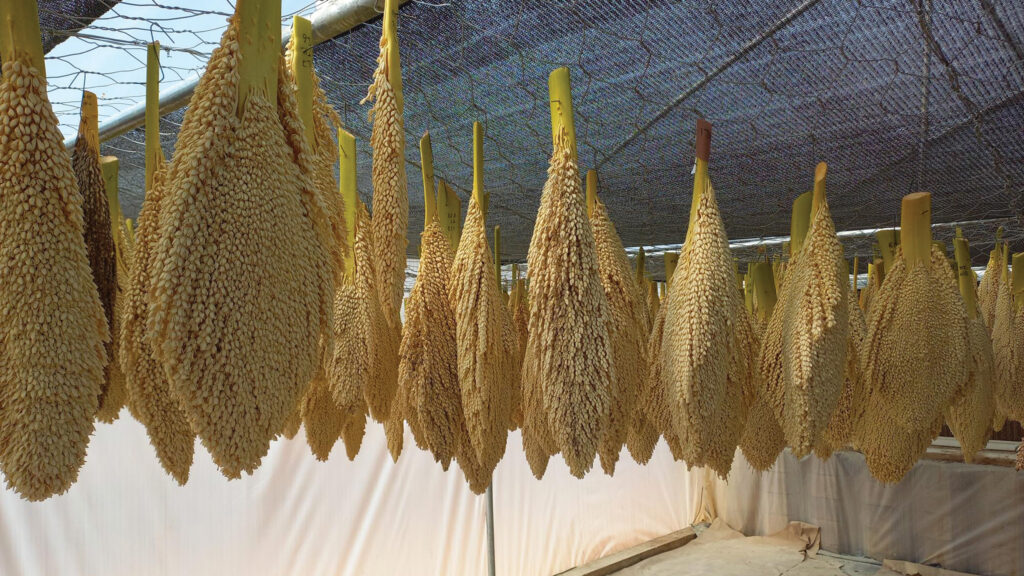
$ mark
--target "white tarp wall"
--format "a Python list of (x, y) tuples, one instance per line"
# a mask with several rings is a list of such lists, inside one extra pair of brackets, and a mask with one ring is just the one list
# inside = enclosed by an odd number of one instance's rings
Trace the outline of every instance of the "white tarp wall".
[[(472, 495), (455, 466), (445, 474), (428, 453), (420, 452), (407, 432), (406, 449), (396, 465), (390, 460), (380, 425), (370, 425), (361, 451), (354, 462), (347, 461), (340, 441), (327, 463), (316, 462), (305, 443), (303, 430), (293, 441), (275, 441), (263, 464), (253, 476), (230, 482), (221, 476), (199, 443), (189, 483), (181, 488), (161, 470), (142, 426), (124, 412), (115, 424), (98, 426), (77, 483), (66, 494), (41, 503), (22, 502), (12, 490), (0, 491), (0, 575), (92, 576), (185, 575), (193, 576), (486, 575), (485, 498)], [(690, 524), (698, 489), (683, 465), (674, 462), (662, 443), (648, 466), (637, 466), (624, 451), (614, 478), (605, 477), (599, 468), (582, 481), (571, 477), (560, 457), (553, 458), (543, 481), (534, 480), (523, 455), (518, 433), (513, 433), (494, 480), (496, 558), (498, 576), (534, 576), (552, 574)]]
[[(380, 425), (371, 425), (357, 460), (348, 462), (339, 443), (327, 464), (311, 457), (301, 432), (295, 440), (275, 442), (263, 465), (253, 476), (230, 482), (219, 474), (199, 445), (190, 483), (180, 488), (160, 469), (142, 427), (124, 412), (118, 423), (98, 426), (78, 482), (65, 495), (40, 503), (27, 503), (10, 490), (0, 491), (0, 575), (166, 575), (215, 576), (234, 575), (486, 575), (485, 500), (470, 493), (455, 468), (446, 473), (406, 435), (406, 449), (397, 465), (391, 462)], [(560, 571), (688, 525), (702, 507), (710, 506), (731, 526), (749, 535), (774, 533), (793, 519), (820, 526), (822, 549), (841, 553), (939, 564), (950, 569), (996, 576), (1024, 575), (1024, 475), (1006, 468), (925, 461), (918, 464), (902, 483), (884, 486), (871, 478), (861, 455), (844, 451), (825, 463), (813, 457), (798, 461), (787, 451), (772, 471), (758, 475), (739, 455), (727, 483), (673, 461), (662, 442), (649, 465), (640, 468), (624, 452), (614, 479), (595, 471), (581, 481), (571, 477), (560, 458), (553, 458), (543, 482), (532, 478), (516, 432), (495, 475), (495, 524), (497, 576), (544, 576)]]
[(812, 456), (798, 460), (787, 450), (770, 472), (759, 474), (738, 456), (727, 484), (714, 479), (709, 498), (720, 517), (732, 527), (746, 534), (770, 534), (784, 528), (791, 519), (820, 526), (822, 549), (845, 554), (939, 565), (952, 570), (991, 576), (1018, 576), (1024, 573), (1024, 474), (1009, 468), (921, 460), (899, 484), (885, 485), (871, 478), (862, 454), (843, 451), (824, 462)]

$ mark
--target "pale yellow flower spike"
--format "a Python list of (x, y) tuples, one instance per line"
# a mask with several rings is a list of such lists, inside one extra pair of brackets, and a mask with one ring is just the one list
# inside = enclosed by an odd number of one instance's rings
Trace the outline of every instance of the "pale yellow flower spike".
[[(634, 277), (625, 251), (605, 206), (598, 196), (596, 173), (592, 170), (587, 173), (587, 193), (590, 223), (593, 229), (601, 281), (615, 328), (611, 334), (615, 373), (612, 389), (611, 411), (608, 426), (603, 430), (598, 451), (602, 468), (609, 475), (613, 474), (621, 449), (634, 425), (639, 424), (638, 434), (657, 437), (653, 430), (644, 427), (645, 422), (638, 422), (636, 416), (638, 400), (647, 394), (649, 385), (647, 356), (646, 303), (645, 297)], [(640, 459), (649, 458), (642, 441), (633, 445)]]
[(0, 467), (9, 487), (28, 500), (41, 500), (66, 491), (75, 480), (84, 459), (105, 378), (104, 369), (108, 359), (103, 349), (110, 336), (85, 245), (82, 201), (76, 189), (72, 166), (47, 94), (36, 0), (5, 0), (0, 3), (0, 59), (4, 65), (0, 89), (0, 301), (5, 305), (4, 321), (0, 325), (0, 341), (4, 342), (0, 392)]
[(995, 399), (993, 391), (994, 360), (992, 343), (978, 308), (976, 293), (976, 283), (972, 269), (968, 241), (960, 236), (954, 239), (954, 254), (957, 265), (958, 285), (967, 313), (969, 337), (969, 375), (965, 393), (949, 405), (945, 411), (946, 420), (953, 434), (959, 441), (965, 462), (971, 462), (975, 454), (985, 446), (989, 438), (995, 411)]
[(482, 492), (490, 483), (491, 473), (505, 452), (507, 434), (512, 414), (513, 394), (507, 374), (503, 373), (509, 365), (503, 350), (505, 330), (502, 324), (505, 310), (495, 281), (493, 258), (488, 245), (483, 206), (486, 196), (483, 187), (483, 132), (480, 123), (473, 123), (473, 156), (474, 168), (473, 191), (461, 240), (451, 268), (449, 299), (455, 316), (458, 374), (463, 411), (469, 438), (469, 445), (460, 450), (457, 459), (473, 491)]
[(530, 331), (524, 366), (524, 404), (530, 411), (531, 400), (526, 397), (540, 391), (551, 437), (574, 475), (580, 478), (592, 467), (602, 432), (608, 420), (615, 377), (611, 336), (614, 326), (600, 277), (594, 235), (586, 215), (586, 203), (577, 162), (569, 72), (568, 68), (558, 68), (549, 75), (550, 106), (552, 121), (553, 152), (528, 255), (528, 268), (530, 276)]
[[(81, 103), (81, 115), (77, 138), (72, 154), (72, 166), (75, 174), (82, 203), (86, 246), (94, 281), (98, 289), (108, 326), (112, 326), (117, 287), (115, 248), (106, 188), (100, 163), (98, 124), (98, 104), (96, 95), (84, 90)], [(106, 402), (105, 398), (111, 379), (111, 361), (113, 354), (113, 342), (109, 341), (105, 348), (108, 360), (106, 368), (107, 374), (101, 394), (100, 405), (102, 410)]]
[(906, 474), (941, 429), (944, 410), (963, 393), (969, 377), (969, 336), (967, 316), (955, 277), (944, 256), (931, 242), (931, 196), (927, 193), (915, 193), (903, 197), (901, 215), (901, 243), (895, 259), (872, 303), (864, 354), (866, 400), (856, 442), (865, 455), (872, 475), (884, 482), (896, 482)]
[(711, 124), (698, 119), (697, 142), (697, 163), (689, 226), (682, 254), (663, 308), (667, 307), (661, 358), (667, 401), (682, 458), (689, 466), (708, 466), (724, 478), (728, 475), (746, 419), (756, 345), (741, 293), (737, 288), (735, 267), (713, 189), (707, 176), (707, 164), (710, 153)]
[(114, 422), (126, 402), (125, 376), (114, 348), (118, 345), (124, 304), (124, 295), (127, 289), (129, 271), (124, 246), (125, 240), (122, 236), (121, 224), (124, 220), (118, 196), (118, 184), (119, 162), (117, 158), (112, 156), (105, 156), (99, 159), (106, 193), (114, 245), (117, 290), (114, 299), (113, 313), (110, 327), (112, 346), (108, 367), (109, 381), (108, 390), (101, 403), (96, 419), (107, 423)]

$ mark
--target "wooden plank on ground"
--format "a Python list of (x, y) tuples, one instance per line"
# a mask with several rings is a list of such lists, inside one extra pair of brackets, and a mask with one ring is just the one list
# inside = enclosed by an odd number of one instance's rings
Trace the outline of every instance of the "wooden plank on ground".
[(696, 538), (696, 534), (691, 527), (685, 528), (604, 557), (561, 573), (557, 576), (607, 576), (659, 554), (681, 547)]

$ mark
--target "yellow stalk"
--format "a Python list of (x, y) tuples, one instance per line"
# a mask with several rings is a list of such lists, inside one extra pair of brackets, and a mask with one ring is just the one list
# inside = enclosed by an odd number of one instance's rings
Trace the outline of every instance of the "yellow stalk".
[(125, 219), (125, 225), (127, 236), (129, 241), (134, 244), (135, 240), (134, 231), (134, 224), (132, 219)]
[(309, 20), (296, 15), (293, 19), (292, 28), (292, 38), (293, 48), (289, 54), (288, 64), (291, 70), (295, 83), (295, 89), (299, 116), (303, 124), (304, 134), (311, 151), (316, 151), (317, 145), (314, 128), (313, 95), (313, 59), (312, 26)]
[(894, 261), (897, 247), (900, 243), (900, 238), (899, 231), (893, 229), (879, 230), (876, 234), (877, 240), (884, 267), (883, 269), (886, 274), (891, 268)]
[(586, 177), (586, 204), (588, 217), (592, 216), (594, 208), (596, 204), (597, 190), (597, 174), (595, 170), (588, 170)]
[(856, 255), (853, 260), (853, 268), (852, 285), (852, 289), (856, 291), (858, 286), (859, 276), (859, 259)]
[(152, 189), (154, 175), (158, 167), (164, 163), (165, 159), (161, 146), (160, 138), (159, 89), (160, 72), (159, 57), (159, 42), (152, 42), (147, 47), (147, 68), (145, 106), (145, 191)]
[(237, 110), (240, 117), (247, 98), (253, 91), (260, 94), (276, 109), (278, 70), (281, 46), (281, 0), (238, 0), (236, 7), (236, 14), (239, 19), (239, 30), (238, 95)]
[(957, 266), (958, 283), (960, 292), (970, 319), (974, 319), (977, 315), (976, 292), (976, 288), (973, 271), (971, 267), (971, 261), (968, 241), (962, 237), (958, 237), (954, 239), (954, 253)]
[(664, 252), (664, 263), (666, 280), (666, 284), (669, 288), (672, 283), (672, 279), (676, 270), (679, 258), (679, 252)]
[[(421, 170), (422, 174), (424, 193), (424, 227), (428, 226), (437, 217), (439, 200), (434, 189), (434, 176), (432, 150), (429, 132), (425, 132), (420, 141)], [(446, 207), (447, 203), (447, 196), (443, 201)]]
[(901, 205), (901, 237), (904, 257), (909, 267), (917, 263), (929, 266), (932, 237), (931, 230), (931, 194), (924, 192), (918, 192), (904, 196)]
[(118, 178), (119, 174), (119, 162), (117, 158), (112, 156), (103, 156), (100, 160), (101, 168), (107, 195), (110, 221), (116, 248), (119, 248), (121, 240), (121, 231), (119, 223), (124, 221), (123, 215), (119, 200)]
[(793, 204), (791, 222), (790, 255), (791, 259), (797, 255), (802, 247), (809, 227), (813, 200), (813, 192), (807, 192), (797, 197)]
[(756, 304), (756, 311), (761, 321), (767, 321), (771, 314), (777, 301), (777, 295), (776, 291), (772, 264), (765, 262), (759, 262), (754, 264), (751, 274), (754, 290), (754, 301)]
[(472, 191), (473, 197), (482, 210), (484, 220), (486, 220), (486, 209), (487, 205), (486, 196), (484, 191), (483, 178), (484, 174), (483, 169), (484, 162), (482, 125), (478, 122), (474, 122), (473, 127), (473, 187)]
[(687, 240), (693, 227), (702, 195), (710, 186), (708, 171), (712, 125), (702, 118), (697, 120), (697, 130), (695, 142), (696, 153), (693, 191), (687, 231)]
[(667, 283), (658, 283), (658, 288), (659, 300), (664, 301), (666, 296), (668, 287)]
[(808, 228), (820, 205), (825, 202), (825, 183), (827, 171), (827, 164), (824, 162), (820, 162), (816, 165), (811, 211), (809, 215)]
[(358, 197), (356, 173), (356, 146), (354, 136), (343, 129), (338, 129), (338, 136), (340, 165), (339, 166), (339, 191), (342, 197), (346, 230), (346, 242), (348, 250), (345, 251), (344, 276), (346, 283), (351, 284), (355, 281), (355, 252), (354, 247), (357, 224), (357, 209), (359, 201)]
[(404, 99), (402, 89), (401, 67), (397, 34), (398, 0), (385, 0), (384, 7), (383, 30), (387, 45), (387, 51), (385, 68), (388, 80), (394, 92), (398, 113), (400, 117), (404, 114)]
[(1015, 253), (1012, 257), (1012, 290), (1014, 306), (1014, 311), (1019, 311), (1024, 302), (1024, 253)]
[(502, 288), (501, 275), (501, 261), (500, 250), (501, 246), (500, 233), (500, 226), (494, 226), (494, 264), (497, 284), (500, 290)]
[(80, 123), (78, 130), (78, 138), (84, 138), (99, 157), (98, 111), (98, 102), (95, 94), (88, 91), (83, 91), (81, 104)]
[(514, 263), (511, 265), (512, 275), (512, 282), (517, 283), (520, 278), (520, 272), (518, 263)]
[(553, 142), (557, 146), (560, 131), (564, 128), (573, 163), (577, 162), (577, 152), (572, 103), (570, 73), (568, 67), (560, 67), (551, 72), (549, 76), (549, 101), (551, 116)]
[(19, 54), (27, 56), (31, 66), (37, 69), (41, 76), (45, 77), (45, 63), (42, 47), (37, 0), (3, 0), (0, 4), (0, 60), (7, 62), (17, 60)]

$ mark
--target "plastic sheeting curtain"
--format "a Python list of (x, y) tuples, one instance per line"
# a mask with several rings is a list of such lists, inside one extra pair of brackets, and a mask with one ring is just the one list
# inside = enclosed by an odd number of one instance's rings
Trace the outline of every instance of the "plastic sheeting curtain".
[[(264, 575), (477, 575), (486, 573), (485, 499), (471, 495), (457, 471), (442, 472), (428, 454), (411, 448), (393, 465), (380, 426), (371, 426), (355, 463), (337, 451), (326, 465), (315, 462), (301, 438), (275, 443), (263, 466), (252, 476), (230, 482), (220, 476), (204, 451), (199, 449), (189, 485), (179, 488), (160, 470), (141, 426), (125, 414), (113, 425), (99, 425), (78, 483), (66, 494), (42, 503), (22, 502), (11, 490), (0, 491), (0, 574), (7, 575)], [(560, 459), (553, 458), (543, 482), (532, 478), (517, 433), (510, 435), (507, 456), (494, 473), (496, 564), (498, 576), (533, 576), (553, 574), (688, 525), (703, 510), (713, 510), (732, 527), (748, 535), (771, 534), (798, 520), (821, 527), (821, 548), (839, 553), (940, 564), (949, 569), (996, 576), (1024, 574), (1024, 476), (1008, 468), (923, 461), (898, 485), (883, 485), (871, 478), (861, 455), (843, 451), (825, 463), (812, 456), (798, 461), (787, 451), (771, 471), (758, 475), (739, 455), (727, 483), (673, 461), (664, 443), (660, 443), (649, 466), (639, 467), (624, 454), (613, 479), (598, 473), (577, 481)]]
[[(300, 433), (293, 441), (277, 441), (261, 467), (253, 476), (230, 482), (219, 475), (205, 451), (199, 448), (189, 484), (180, 488), (160, 469), (142, 427), (125, 413), (114, 425), (99, 425), (78, 482), (64, 495), (42, 503), (23, 502), (11, 490), (0, 491), (0, 574), (9, 575), (228, 575), (475, 575), (486, 574), (485, 499), (471, 495), (455, 466), (445, 474), (426, 452), (406, 449), (397, 465), (391, 462), (380, 426), (370, 426), (356, 462), (348, 462), (339, 443), (328, 464), (315, 462)], [(648, 467), (636, 466), (625, 454), (614, 479), (595, 473), (581, 481), (571, 478), (561, 459), (554, 458), (542, 483), (532, 478), (517, 433), (509, 438), (508, 453), (495, 474), (495, 523), (497, 575), (532, 576), (551, 574), (688, 525), (692, 516), (689, 473), (661, 445)], [(414, 446), (407, 433), (406, 446)]]
[(884, 559), (907, 560), (975, 574), (1006, 576), (1024, 574), (1024, 475), (1009, 468), (921, 460), (899, 484), (885, 485), (871, 478), (862, 454), (842, 451), (824, 463), (813, 456), (798, 460), (787, 450), (771, 471), (759, 475), (739, 456), (727, 483), (713, 480), (710, 496), (719, 515), (732, 527), (746, 534), (769, 534), (784, 528), (791, 519), (820, 526), (822, 548), (833, 552)]

